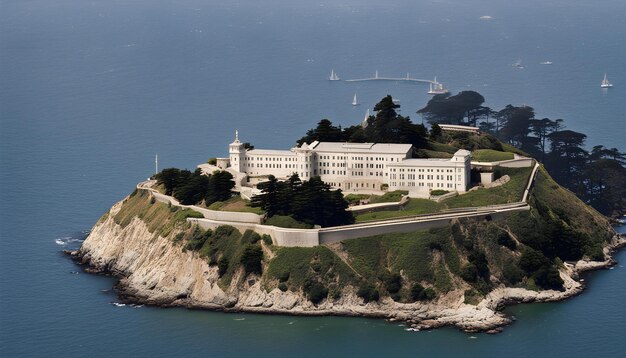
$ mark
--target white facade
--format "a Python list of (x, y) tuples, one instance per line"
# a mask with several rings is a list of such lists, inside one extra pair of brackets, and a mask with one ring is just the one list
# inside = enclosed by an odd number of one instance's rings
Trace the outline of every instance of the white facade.
[(318, 176), (332, 187), (348, 191), (379, 191), (385, 185), (389, 186), (389, 190), (409, 190), (411, 196), (427, 196), (429, 190), (440, 189), (463, 192), (468, 188), (470, 176), (470, 152), (461, 149), (450, 159), (411, 159), (412, 148), (410, 144), (316, 142), (287, 150), (273, 150), (259, 149), (245, 150), (237, 135), (235, 141), (229, 145), (229, 159), (231, 171), (244, 174), (251, 178), (273, 175), (278, 178), (287, 178), (296, 172), (303, 181)]
[(442, 190), (464, 192), (468, 189), (471, 177), (470, 173), (471, 167), (470, 157), (470, 152), (466, 150), (458, 150), (451, 159), (408, 159), (398, 163), (391, 163), (388, 167), (388, 178), (389, 190), (408, 190), (411, 196), (423, 196), (431, 190)]

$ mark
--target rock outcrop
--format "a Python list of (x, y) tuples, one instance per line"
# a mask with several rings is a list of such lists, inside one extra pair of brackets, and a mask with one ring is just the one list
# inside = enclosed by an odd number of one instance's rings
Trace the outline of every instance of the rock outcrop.
[[(122, 208), (122, 201), (111, 208), (110, 212), (97, 223), (79, 251), (72, 254), (77, 261), (88, 266), (92, 271), (113, 274), (120, 279), (116, 287), (121, 298), (131, 302), (165, 306), (179, 306), (215, 310), (306, 315), (333, 315), (378, 317), (405, 322), (415, 329), (425, 329), (444, 326), (455, 326), (466, 331), (480, 331), (497, 332), (499, 328), (510, 323), (511, 319), (500, 312), (505, 305), (520, 302), (557, 301), (581, 292), (583, 284), (575, 279), (579, 271), (592, 268), (605, 267), (612, 264), (612, 260), (591, 264), (582, 261), (575, 265), (568, 265), (560, 272), (566, 286), (564, 291), (532, 291), (520, 288), (498, 287), (476, 305), (464, 304), (464, 290), (454, 290), (430, 303), (399, 303), (386, 296), (379, 301), (365, 304), (357, 295), (354, 287), (344, 287), (339, 299), (326, 299), (316, 306), (301, 292), (282, 291), (277, 288), (267, 291), (261, 278), (255, 274), (245, 277), (242, 269), (238, 270), (228, 287), (220, 287), (217, 266), (210, 266), (205, 258), (196, 251), (185, 250), (174, 238), (182, 229), (174, 229), (164, 237), (157, 231), (151, 232), (149, 226), (137, 216), (124, 225), (116, 223), (114, 217)], [(622, 238), (614, 242), (614, 246), (623, 245), (626, 241)]]

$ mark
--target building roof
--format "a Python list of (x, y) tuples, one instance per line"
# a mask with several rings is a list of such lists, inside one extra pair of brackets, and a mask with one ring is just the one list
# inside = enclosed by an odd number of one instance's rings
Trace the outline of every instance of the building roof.
[(471, 152), (467, 150), (461, 149), (460, 149), (454, 153), (454, 156), (466, 156), (471, 155)]
[(358, 143), (336, 142), (320, 142), (314, 146), (315, 142), (310, 147), (316, 152), (325, 152), (348, 153), (394, 154), (406, 155), (411, 150), (412, 146), (411, 144), (372, 143)]
[(296, 156), (296, 153), (290, 150), (283, 150), (263, 149), (253, 149), (246, 152), (246, 153), (250, 155), (272, 155), (291, 156)]
[(464, 164), (463, 162), (453, 161), (449, 159), (439, 158), (414, 158), (412, 159), (406, 159), (399, 162), (386, 163), (387, 167), (450, 167), (454, 167), (459, 166)]

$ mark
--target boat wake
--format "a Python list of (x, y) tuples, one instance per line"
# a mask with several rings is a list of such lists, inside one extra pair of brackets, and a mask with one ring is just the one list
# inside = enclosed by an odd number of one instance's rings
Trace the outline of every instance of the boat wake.
[(84, 241), (84, 239), (75, 238), (71, 237), (64, 237), (56, 239), (55, 238), (55, 242), (57, 245), (64, 246), (68, 245), (68, 244), (80, 242)]
[(133, 308), (140, 308), (145, 306), (142, 304), (136, 305), (138, 304), (130, 304), (128, 305), (123, 303), (115, 302), (110, 302), (110, 304), (115, 306), (118, 307), (125, 307), (127, 306)]

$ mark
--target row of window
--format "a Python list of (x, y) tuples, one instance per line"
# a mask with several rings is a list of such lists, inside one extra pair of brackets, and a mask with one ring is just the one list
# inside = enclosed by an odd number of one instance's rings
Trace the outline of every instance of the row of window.
[[(417, 179), (420, 180), (445, 180), (452, 181), (454, 177), (453, 175), (432, 175), (426, 174), (428, 175), (420, 174), (417, 175), (413, 174), (400, 174), (391, 174), (390, 179), (393, 180), (399, 179), (400, 180), (406, 180), (404, 179), (413, 180)], [(458, 174), (458, 180), (460, 181), (462, 176)]]
[(243, 158), (243, 161), (256, 161), (254, 160), (259, 161), (278, 162), (282, 162), (283, 160), (287, 162), (292, 162), (297, 161), (297, 157), (260, 157), (247, 157), (247, 156)]
[[(417, 169), (417, 172), (428, 172), (430, 173), (435, 172), (435, 169), (422, 169), (406, 168), (408, 169), (402, 168), (390, 168), (391, 173), (392, 172), (416, 172)], [(455, 171), (452, 169), (436, 169), (437, 174), (438, 173), (452, 173)], [(460, 168), (456, 171), (460, 172)]]
[(391, 187), (417, 187), (440, 188), (445, 188), (452, 189), (454, 188), (454, 184), (450, 183), (436, 183), (428, 182), (430, 183), (418, 182), (402, 182), (404, 181), (397, 182), (393, 182), (393, 181), (389, 183)]

